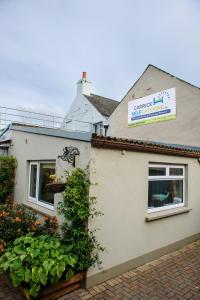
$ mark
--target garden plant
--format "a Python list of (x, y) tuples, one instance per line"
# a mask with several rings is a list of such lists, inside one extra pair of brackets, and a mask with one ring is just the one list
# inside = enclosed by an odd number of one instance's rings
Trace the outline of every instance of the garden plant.
[(87, 271), (90, 266), (97, 264), (101, 264), (99, 257), (99, 253), (105, 250), (98, 242), (95, 236), (95, 231), (88, 229), (87, 224), (89, 218), (93, 218), (95, 216), (101, 215), (101, 212), (99, 212), (95, 209), (96, 199), (95, 197), (89, 197), (89, 190), (91, 183), (87, 176), (86, 172), (79, 168), (77, 168), (70, 174), (66, 172), (67, 183), (63, 195), (63, 201), (59, 203), (58, 209), (59, 213), (63, 215), (65, 219), (62, 225), (62, 237), (64, 242), (72, 246), (71, 252), (73, 255), (77, 255), (77, 261), (73, 272), (83, 271)]
[(47, 285), (47, 283), (56, 283), (65, 274), (66, 278), (68, 278), (70, 272), (76, 262), (76, 258), (70, 254), (71, 247), (60, 243), (60, 237), (53, 237), (42, 235), (38, 237), (35, 237), (29, 234), (15, 240), (13, 247), (0, 257), (0, 270), (8, 273), (15, 288), (19, 286), (26, 288), (30, 293), (34, 297), (38, 296), (41, 287)]
[(15, 158), (11, 156), (1, 156), (0, 154), (0, 203), (12, 202), (13, 192), (14, 188), (15, 176), (15, 171), (17, 166), (17, 162)]
[(22, 287), (27, 289), (30, 295), (36, 297), (40, 294), (42, 287), (56, 282), (60, 280), (67, 280), (75, 274), (83, 271), (85, 272), (93, 265), (101, 263), (99, 256), (99, 251), (105, 250), (98, 242), (95, 236), (95, 231), (88, 229), (88, 219), (102, 214), (95, 209), (96, 197), (89, 197), (89, 189), (91, 184), (85, 171), (81, 169), (75, 169), (70, 174), (66, 172), (66, 180), (65, 189), (63, 193), (63, 200), (58, 204), (58, 212), (64, 216), (64, 221), (62, 225), (62, 231), (59, 236), (56, 232), (58, 226), (56, 218), (44, 217), (44, 220), (38, 219), (37, 214), (32, 210), (23, 205), (0, 205), (0, 235), (1, 239), (0, 244), (0, 273), (4, 272), (8, 274), (12, 281), (15, 287)]
[(11, 246), (15, 239), (19, 237), (23, 236), (30, 232), (34, 232), (36, 236), (44, 234), (52, 235), (56, 233), (58, 226), (56, 217), (49, 217), (45, 216), (43, 219), (39, 219), (36, 213), (31, 209), (22, 204), (18, 204), (14, 205), (5, 204), (0, 206), (0, 256), (6, 246)]

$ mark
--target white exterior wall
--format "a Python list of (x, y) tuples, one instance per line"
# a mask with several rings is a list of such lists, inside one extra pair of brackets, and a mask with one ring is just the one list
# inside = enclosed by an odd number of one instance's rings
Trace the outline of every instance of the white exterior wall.
[[(98, 279), (92, 280), (98, 274), (101, 282), (109, 277), (113, 277), (119, 273), (131, 268), (131, 264), (127, 263), (144, 255), (161, 248), (172, 244), (197, 234), (200, 232), (200, 223), (199, 219), (200, 207), (199, 183), (200, 181), (200, 165), (197, 159), (145, 153), (125, 151), (125, 153), (118, 150), (114, 150), (91, 148), (90, 179), (92, 183), (98, 183), (91, 188), (91, 196), (97, 197), (97, 209), (103, 212), (104, 215), (89, 221), (89, 229), (97, 228), (101, 229), (97, 233), (97, 238), (101, 245), (107, 248), (101, 256), (103, 263), (101, 269), (95, 268), (91, 268), (88, 273), (88, 277), (89, 285), (100, 280)], [(147, 214), (148, 198), (148, 166), (149, 162), (185, 164), (187, 171), (186, 183), (187, 187), (188, 195), (185, 206), (192, 209), (190, 212), (156, 220), (151, 222), (145, 222), (147, 216), (154, 216), (159, 213)], [(167, 211), (167, 213), (179, 210), (184, 208), (175, 208)], [(116, 272), (115, 268), (118, 266), (122, 266)]]
[[(79, 93), (74, 100), (70, 109), (65, 118), (64, 122), (62, 126), (62, 129), (91, 132), (93, 131), (93, 126), (92, 124), (99, 122), (106, 121), (106, 118), (99, 113), (83, 94)], [(68, 122), (66, 121), (72, 120), (72, 122)]]
[(80, 155), (76, 157), (76, 166), (84, 169), (88, 166), (90, 155), (90, 143), (88, 142), (73, 140), (62, 138), (52, 137), (43, 135), (28, 133), (17, 131), (11, 131), (12, 137), (12, 145), (9, 150), (9, 155), (16, 156), (18, 165), (16, 172), (16, 181), (15, 186), (14, 199), (16, 203), (23, 203), (28, 205), (45, 214), (53, 216), (55, 215), (58, 216), (56, 208), (58, 203), (62, 198), (62, 193), (54, 194), (55, 205), (55, 209), (51, 210), (40, 205), (29, 201), (28, 198), (29, 170), (29, 161), (55, 160), (56, 164), (56, 172), (58, 176), (64, 175), (64, 171), (72, 169), (72, 165), (67, 162), (65, 162), (58, 158), (59, 155), (62, 155), (64, 147), (69, 146), (74, 146), (78, 148), (80, 152)]

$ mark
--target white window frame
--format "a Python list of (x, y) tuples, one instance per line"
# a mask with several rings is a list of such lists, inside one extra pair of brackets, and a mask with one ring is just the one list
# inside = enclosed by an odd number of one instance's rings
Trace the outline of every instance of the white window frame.
[[(183, 202), (178, 204), (173, 204), (165, 206), (152, 208), (148, 208), (148, 213), (156, 212), (171, 209), (185, 206), (185, 179), (186, 181), (185, 174), (185, 166), (183, 165), (165, 164), (150, 163), (148, 167), (148, 173), (150, 167), (154, 167), (165, 168), (166, 170), (166, 175), (162, 176), (158, 175), (154, 176), (148, 176), (148, 188), (149, 186), (149, 181), (153, 181), (157, 180), (158, 181), (171, 180), (175, 180), (179, 179), (183, 180)], [(183, 175), (170, 175), (170, 169), (173, 169), (178, 168), (183, 170)]]
[[(57, 163), (54, 161), (41, 161), (37, 162), (31, 161), (29, 165), (29, 178), (28, 195), (28, 199), (29, 201), (37, 204), (43, 207), (47, 208), (51, 210), (54, 210), (54, 204), (50, 205), (52, 204), (45, 203), (39, 199), (39, 186), (40, 168), (40, 164), (43, 163)], [(30, 192), (31, 176), (31, 167), (32, 165), (36, 165), (37, 166), (37, 170), (36, 187), (36, 197), (34, 198), (30, 196)]]

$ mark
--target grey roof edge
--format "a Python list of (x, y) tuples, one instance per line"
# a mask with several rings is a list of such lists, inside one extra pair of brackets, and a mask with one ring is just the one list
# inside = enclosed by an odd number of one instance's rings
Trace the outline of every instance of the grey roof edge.
[(92, 134), (90, 132), (72, 131), (64, 130), (60, 129), (56, 129), (44, 127), (27, 125), (28, 124), (23, 124), (11, 123), (10, 128), (10, 130), (16, 131), (25, 132), (29, 133), (42, 135), (55, 137), (60, 138), (64, 138), (68, 139), (75, 140), (90, 142)]
[(7, 125), (2, 131), (1, 133), (0, 131), (0, 137), (7, 131), (10, 129), (11, 124)]

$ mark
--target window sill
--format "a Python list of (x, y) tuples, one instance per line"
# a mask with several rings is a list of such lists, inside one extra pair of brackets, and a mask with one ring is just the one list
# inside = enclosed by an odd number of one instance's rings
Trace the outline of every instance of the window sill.
[(45, 212), (40, 211), (42, 210), (37, 209), (34, 207), (30, 205), (24, 203), (22, 204), (28, 208), (32, 209), (34, 212), (43, 216), (46, 216), (51, 217), (53, 216)]
[(190, 212), (191, 210), (191, 208), (183, 207), (179, 207), (181, 208), (176, 208), (168, 210), (162, 211), (157, 212), (149, 213), (147, 217), (146, 215), (145, 221), (148, 222), (149, 222), (165, 218), (181, 214)]

